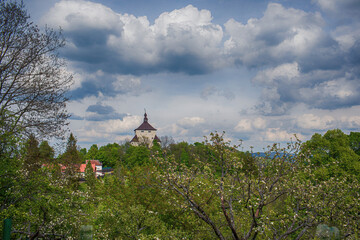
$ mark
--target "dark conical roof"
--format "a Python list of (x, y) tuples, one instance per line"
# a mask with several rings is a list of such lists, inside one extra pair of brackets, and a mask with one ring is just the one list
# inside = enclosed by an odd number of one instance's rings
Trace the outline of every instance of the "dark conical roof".
[(146, 112), (145, 112), (144, 116), (144, 120), (142, 124), (136, 129), (135, 128), (135, 132), (137, 130), (156, 130), (155, 128), (151, 126), (148, 122), (148, 120)]

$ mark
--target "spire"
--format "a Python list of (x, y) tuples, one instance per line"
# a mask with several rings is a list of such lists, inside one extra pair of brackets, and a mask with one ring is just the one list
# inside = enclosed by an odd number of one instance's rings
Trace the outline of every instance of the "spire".
[(155, 131), (157, 130), (148, 123), (148, 119), (147, 114), (145, 109), (144, 117), (144, 120), (142, 124), (136, 129), (135, 128), (135, 132), (137, 130), (155, 130)]
[(148, 122), (148, 120), (146, 111), (145, 109), (144, 118), (144, 122)]

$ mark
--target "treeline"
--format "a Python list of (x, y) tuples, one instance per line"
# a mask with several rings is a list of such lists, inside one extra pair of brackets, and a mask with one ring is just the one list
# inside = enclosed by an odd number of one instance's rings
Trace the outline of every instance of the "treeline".
[[(99, 147), (93, 145), (88, 150), (79, 148), (73, 135), (69, 136), (65, 152), (54, 159), (54, 152), (47, 142), (38, 143), (33, 135), (23, 143), (15, 141), (6, 157), (2, 154), (1, 179), (1, 219), (12, 218), (14, 237), (40, 237), (47, 240), (57, 237), (78, 238), (81, 225), (92, 225), (94, 237), (98, 239), (253, 239), (310, 239), (331, 233), (337, 239), (348, 237), (358, 238), (359, 234), (360, 146), (360, 133), (354, 131), (348, 135), (335, 128), (322, 135), (316, 134), (308, 141), (290, 143), (282, 149), (276, 143), (259, 156), (255, 153), (245, 152), (225, 141), (222, 134), (213, 133), (204, 142), (191, 144), (185, 142), (175, 143), (162, 147), (157, 143), (151, 148), (144, 146), (133, 147), (128, 142), (120, 145), (115, 143)], [(101, 179), (95, 179), (92, 171), (86, 173), (87, 182), (79, 184), (75, 166), (88, 158), (100, 160), (107, 166), (114, 168), (114, 174)], [(56, 167), (60, 163), (69, 167), (64, 171)]]

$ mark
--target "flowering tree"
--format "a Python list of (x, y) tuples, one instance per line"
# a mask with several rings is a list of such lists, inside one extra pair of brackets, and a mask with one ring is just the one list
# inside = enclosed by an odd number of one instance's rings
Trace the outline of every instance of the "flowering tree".
[[(351, 219), (355, 217), (359, 191), (347, 191), (350, 183), (345, 179), (330, 179), (320, 184), (316, 181), (313, 167), (307, 156), (299, 151), (301, 146), (299, 141), (288, 144), (285, 148), (281, 148), (275, 143), (267, 152), (265, 157), (256, 157), (239, 153), (237, 147), (224, 140), (224, 134), (211, 134), (210, 139), (205, 141), (208, 153), (208, 161), (198, 160), (190, 167), (176, 161), (172, 156), (156, 157), (159, 168), (158, 179), (164, 189), (173, 200), (174, 206), (191, 210), (194, 214), (208, 225), (219, 239), (254, 239), (258, 238), (287, 239), (299, 239), (303, 236), (311, 234), (311, 229), (321, 222), (341, 223), (346, 218), (349, 229), (353, 232), (358, 231)], [(354, 178), (351, 184), (353, 188), (359, 189), (359, 184)], [(345, 199), (350, 199), (345, 207), (339, 204)], [(347, 212), (351, 209), (351, 213)]]

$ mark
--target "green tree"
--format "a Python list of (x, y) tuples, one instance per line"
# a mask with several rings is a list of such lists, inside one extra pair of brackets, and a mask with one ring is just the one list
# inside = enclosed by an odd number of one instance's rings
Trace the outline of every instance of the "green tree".
[(96, 159), (96, 156), (98, 152), (98, 146), (95, 144), (93, 144), (87, 152), (85, 156), (86, 160), (92, 160)]
[(141, 166), (146, 165), (150, 163), (150, 151), (148, 147), (146, 146), (130, 146), (126, 151), (124, 158), (124, 165), (130, 168), (137, 166)]
[[(358, 179), (360, 179), (359, 173), (360, 171), (360, 156), (356, 154), (350, 144), (349, 136), (345, 134), (339, 129), (332, 130), (328, 130), (323, 136), (317, 133), (312, 136), (310, 140), (304, 143), (302, 147), (302, 152), (310, 155), (311, 162), (316, 166), (316, 174), (319, 180), (325, 180), (331, 177), (345, 176), (347, 172), (353, 175), (357, 175)], [(354, 140), (354, 135), (352, 135)]]
[[(346, 235), (358, 232), (357, 225), (359, 206), (359, 182), (355, 179), (349, 182), (346, 178), (329, 178), (318, 184), (314, 173), (316, 167), (307, 156), (300, 152), (300, 142), (289, 143), (286, 147), (282, 148), (275, 144), (266, 152), (264, 157), (260, 156), (254, 159), (247, 154), (239, 154), (238, 148), (223, 140), (223, 135), (216, 133), (203, 143), (208, 149), (208, 161), (202, 161), (195, 157), (196, 162), (190, 166), (175, 160), (173, 156), (158, 157), (154, 159), (159, 165), (158, 178), (174, 208), (189, 209), (211, 229), (214, 237), (221, 239), (263, 239), (267, 238), (280, 239), (289, 239), (312, 238), (316, 227), (320, 223), (325, 222), (342, 226), (341, 231)], [(347, 226), (342, 225), (346, 220)]]
[(41, 166), (42, 163), (40, 157), (39, 144), (34, 135), (31, 134), (25, 144), (25, 147), (24, 152), (25, 150), (24, 159), (24, 167), (29, 171), (34, 171), (38, 170)]
[(53, 148), (49, 145), (48, 141), (42, 141), (39, 147), (39, 149), (40, 159), (45, 163), (53, 163), (55, 152)]
[(114, 167), (120, 162), (123, 157), (125, 153), (125, 146), (120, 146), (120, 145), (116, 143), (110, 144), (111, 143), (108, 144), (100, 147), (96, 154), (95, 158), (103, 163), (103, 166), (108, 167)]
[(355, 153), (359, 155), (360, 155), (360, 132), (350, 132), (349, 136), (350, 146)]
[(85, 162), (86, 158), (87, 150), (86, 148), (81, 148), (79, 152), (80, 154), (80, 156), (82, 160), (82, 162)]
[(61, 164), (65, 167), (65, 174), (68, 175), (71, 180), (70, 183), (73, 184), (76, 189), (78, 185), (79, 175), (79, 168), (82, 161), (80, 154), (77, 148), (77, 141), (72, 132), (69, 136), (66, 147), (66, 151), (60, 156), (60, 160)]
[(93, 169), (90, 161), (88, 161), (85, 169), (85, 180), (87, 185), (91, 188), (93, 188), (96, 182), (96, 178), (95, 173)]

